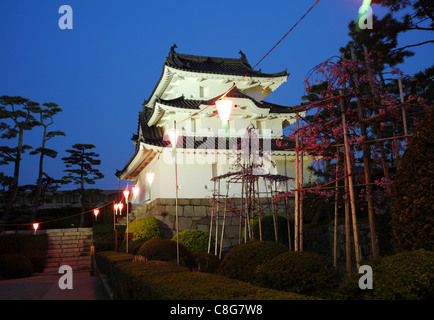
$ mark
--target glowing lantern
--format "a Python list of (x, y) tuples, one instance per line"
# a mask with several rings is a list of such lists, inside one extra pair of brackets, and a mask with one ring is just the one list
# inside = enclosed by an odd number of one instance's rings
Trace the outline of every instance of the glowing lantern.
[(139, 188), (136, 184), (132, 189), (132, 192), (134, 196), (134, 198), (136, 198), (139, 192)]
[(94, 211), (95, 219), (96, 221), (97, 219), (97, 217), (99, 213), (99, 209), (97, 208), (92, 211)]
[(228, 128), (228, 122), (230, 118), (232, 107), (232, 101), (227, 99), (221, 99), (217, 101), (216, 102), (216, 107), (220, 118), (223, 123), (223, 127), (226, 131)]
[(152, 172), (148, 172), (147, 174), (146, 172), (146, 178), (149, 184), (151, 185), (154, 179), (155, 175), (156, 174)]
[(150, 199), (151, 190), (151, 186), (155, 176), (155, 173), (151, 172), (147, 172), (149, 173), (146, 173), (146, 178), (148, 182), (149, 186), (149, 197)]
[(123, 204), (121, 201), (119, 204), (118, 202), (118, 208), (121, 216), (122, 213), (123, 205)]
[(176, 120), (174, 123), (174, 128), (168, 130), (168, 135), (171, 143), (173, 147), (175, 147), (178, 141), (179, 136), (179, 132), (176, 129)]
[(124, 190), (123, 192), (125, 199), (126, 203), (128, 203), (129, 190), (128, 192), (128, 190)]
[(115, 203), (114, 206), (116, 216), (117, 214), (117, 212), (119, 208), (119, 204)]
[(39, 227), (39, 223), (33, 223), (34, 234), (36, 234), (36, 232)]

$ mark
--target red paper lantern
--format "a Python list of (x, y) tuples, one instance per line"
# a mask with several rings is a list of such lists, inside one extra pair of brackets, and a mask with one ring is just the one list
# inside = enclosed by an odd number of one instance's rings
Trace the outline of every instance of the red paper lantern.
[(92, 211), (94, 211), (95, 219), (96, 221), (97, 219), (97, 217), (99, 213), (99, 209), (97, 208)]
[(36, 234), (36, 232), (39, 227), (39, 223), (33, 223), (34, 234)]

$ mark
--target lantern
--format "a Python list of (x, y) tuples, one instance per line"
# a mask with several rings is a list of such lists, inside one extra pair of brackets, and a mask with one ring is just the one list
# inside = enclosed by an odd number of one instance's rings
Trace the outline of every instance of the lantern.
[(97, 217), (99, 213), (99, 209), (97, 208), (92, 211), (94, 211), (95, 219), (96, 221), (97, 219)]
[(179, 132), (175, 129), (177, 128), (173, 128), (169, 130), (168, 131), (168, 135), (171, 143), (173, 147), (175, 147), (177, 143), (179, 136)]
[(117, 215), (117, 213), (119, 205), (116, 203), (114, 205), (115, 214)]
[(146, 172), (146, 178), (149, 184), (151, 185), (154, 179), (155, 175), (156, 174), (152, 172), (148, 172), (147, 174)]
[(223, 127), (227, 132), (228, 126), (228, 122), (230, 118), (232, 107), (232, 101), (224, 98), (217, 101), (216, 102), (216, 107), (220, 118), (223, 123)]
[(36, 232), (39, 227), (39, 223), (33, 223), (34, 234), (36, 235)]
[(146, 173), (146, 178), (148, 182), (149, 186), (149, 197), (150, 199), (151, 190), (151, 186), (155, 176), (155, 173), (151, 172), (147, 172), (149, 173)]
[(128, 192), (128, 190), (124, 190), (123, 192), (125, 199), (126, 203), (128, 203), (129, 190)]
[(118, 204), (119, 214), (122, 215), (123, 203), (121, 202), (119, 203)]
[(136, 184), (132, 189), (132, 191), (134, 198), (136, 198), (139, 192), (139, 188)]

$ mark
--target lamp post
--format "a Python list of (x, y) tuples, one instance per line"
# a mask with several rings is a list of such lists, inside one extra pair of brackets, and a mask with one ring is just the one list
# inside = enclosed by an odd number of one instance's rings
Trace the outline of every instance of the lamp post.
[(128, 200), (129, 192), (126, 188), (123, 192), (125, 198), (126, 206), (127, 220), (126, 237), (126, 253), (128, 253), (128, 249), (129, 235), (129, 221), (128, 204)]
[(175, 192), (176, 190), (175, 196), (176, 194), (175, 201), (175, 209), (176, 227), (177, 257), (177, 265), (179, 265), (179, 231), (178, 210), (178, 190), (177, 159), (177, 151), (176, 146), (178, 139), (179, 135), (176, 129), (176, 121), (174, 121), (174, 128), (171, 130), (169, 130), (169, 138), (174, 149), (175, 165)]

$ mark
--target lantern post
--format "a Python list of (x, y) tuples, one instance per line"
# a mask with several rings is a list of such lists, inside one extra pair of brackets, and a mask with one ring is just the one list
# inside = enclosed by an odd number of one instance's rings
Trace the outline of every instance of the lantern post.
[(177, 149), (176, 147), (179, 135), (176, 129), (176, 121), (174, 121), (174, 128), (171, 130), (169, 130), (169, 138), (173, 147), (174, 151), (175, 163), (175, 192), (176, 190), (175, 197), (175, 211), (176, 227), (177, 257), (177, 263), (179, 266), (179, 231), (178, 210), (178, 185), (177, 164)]
[(129, 234), (129, 219), (128, 204), (128, 200), (129, 192), (126, 188), (123, 192), (125, 198), (126, 206), (127, 220), (126, 237), (126, 253), (128, 253)]

